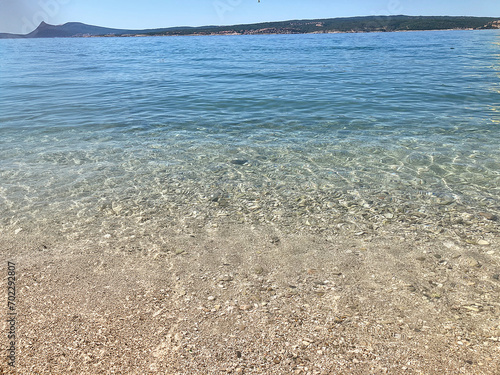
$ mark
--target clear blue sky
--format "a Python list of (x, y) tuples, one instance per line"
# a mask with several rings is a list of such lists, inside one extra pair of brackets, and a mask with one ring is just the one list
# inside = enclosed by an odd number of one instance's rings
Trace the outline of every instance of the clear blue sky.
[(463, 15), (500, 17), (500, 0), (260, 0), (220, 0), (87, 0), (0, 0), (0, 32), (26, 33), (43, 21), (53, 24), (60, 24), (71, 21), (77, 21), (101, 26), (132, 29), (155, 28), (175, 26), (221, 25), (308, 18), (328, 18), (367, 15), (392, 15), (396, 14), (417, 15)]

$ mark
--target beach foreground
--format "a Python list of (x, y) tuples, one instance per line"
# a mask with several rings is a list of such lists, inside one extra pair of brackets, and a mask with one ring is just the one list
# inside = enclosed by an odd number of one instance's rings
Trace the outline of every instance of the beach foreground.
[[(7, 275), (7, 261), (15, 262), (17, 275), (16, 373), (67, 374), (126, 373), (131, 374), (378, 374), (495, 374), (500, 372), (499, 272), (499, 243), (497, 235), (476, 244), (447, 234), (433, 235), (418, 232), (401, 234), (390, 228), (370, 234), (288, 234), (269, 228), (230, 225), (198, 233), (170, 233), (164, 246), (156, 247), (146, 241), (132, 240), (127, 244), (107, 237), (106, 242), (96, 240), (62, 241), (48, 232), (43, 237), (32, 233), (2, 234), (1, 251)], [(2, 309), (3, 333), (7, 330), (6, 309)], [(1, 358), (2, 373), (9, 373), (6, 358)], [(7, 334), (2, 339), (5, 346)]]

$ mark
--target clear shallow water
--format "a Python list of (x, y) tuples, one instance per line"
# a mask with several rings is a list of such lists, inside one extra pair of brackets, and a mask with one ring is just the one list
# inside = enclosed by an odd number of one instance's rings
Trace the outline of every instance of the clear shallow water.
[(0, 216), (3, 229), (60, 227), (63, 232), (146, 232), (162, 227), (206, 227), (222, 222), (265, 223), (292, 228), (303, 227), (336, 230), (345, 225), (358, 230), (371, 230), (389, 221), (418, 225), (461, 225), (462, 218), (482, 220), (479, 212), (500, 213), (500, 31), (442, 31), (434, 32), (226, 37), (182, 37), (0, 40)]

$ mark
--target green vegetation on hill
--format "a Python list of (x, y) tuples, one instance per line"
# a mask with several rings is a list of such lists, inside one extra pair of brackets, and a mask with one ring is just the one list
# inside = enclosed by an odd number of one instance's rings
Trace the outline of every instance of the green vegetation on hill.
[(23, 35), (0, 33), (0, 39), (11, 38), (42, 38), (75, 37), (117, 36), (152, 35), (216, 35), (235, 34), (239, 35), (254, 34), (294, 34), (317, 33), (350, 32), (369, 32), (425, 30), (462, 29), (500, 29), (500, 18), (482, 17), (409, 16), (400, 15), (396, 16), (375, 16), (308, 20), (297, 20), (226, 26), (180, 27), (175, 27), (159, 29), (135, 30), (112, 29), (75, 22), (70, 22), (63, 25), (50, 25), (43, 22), (31, 33)]
[(342, 18), (307, 20), (299, 20), (228, 26), (214, 26), (169, 30), (158, 33), (152, 32), (151, 35), (187, 35), (198, 34), (202, 35), (211, 34), (257, 34), (261, 33), (272, 34), (318, 33), (337, 32), (360, 32), (426, 30), (461, 29), (478, 29), (497, 28), (494, 22), (499, 18), (481, 17), (458, 17), (416, 16), (402, 16), (377, 16)]

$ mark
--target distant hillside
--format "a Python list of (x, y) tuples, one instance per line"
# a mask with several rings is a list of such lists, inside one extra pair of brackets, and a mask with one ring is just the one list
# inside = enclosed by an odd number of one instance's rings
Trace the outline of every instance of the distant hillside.
[(206, 27), (199, 27), (188, 30), (169, 30), (159, 35), (194, 35), (231, 34), (289, 34), (312, 33), (355, 32), (379, 32), (456, 29), (485, 29), (500, 28), (499, 18), (483, 17), (407, 16), (400, 15), (396, 16), (373, 16), (307, 20), (297, 20), (228, 26)]
[(121, 34), (125, 32), (125, 30), (114, 29), (95, 26), (74, 22), (67, 23), (59, 26), (51, 25), (43, 22), (33, 31), (25, 36), (28, 38), (43, 38), (66, 37), (78, 37), (96, 35)]
[[(47, 38), (70, 37), (108, 36), (117, 36), (130, 35), (145, 34), (166, 32), (168, 30), (174, 30), (178, 28), (153, 29), (143, 30), (129, 30), (100, 27), (77, 22), (71, 22), (61, 25), (52, 25), (42, 22), (35, 30), (30, 33), (25, 35), (13, 34), (0, 34), (0, 38)], [(184, 27), (185, 30), (190, 28)]]
[(297, 20), (228, 26), (176, 27), (157, 29), (135, 30), (114, 29), (88, 25), (76, 22), (72, 22), (61, 25), (50, 25), (43, 22), (32, 32), (26, 35), (10, 34), (0, 34), (0, 39), (11, 38), (45, 38), (68, 37), (115, 36), (160, 35), (223, 35), (234, 34), (238, 35), (257, 34), (294, 34), (317, 33), (352, 32), (384, 32), (422, 30), (467, 29), (500, 29), (500, 18), (484, 17), (406, 16), (399, 15), (397, 16), (376, 16), (304, 20)]

